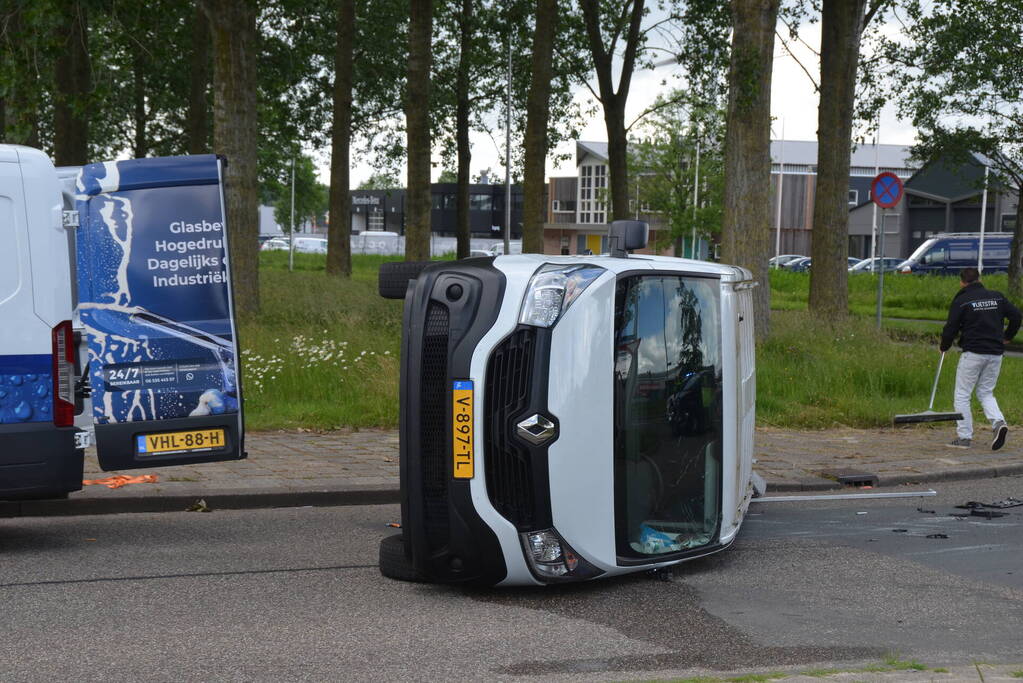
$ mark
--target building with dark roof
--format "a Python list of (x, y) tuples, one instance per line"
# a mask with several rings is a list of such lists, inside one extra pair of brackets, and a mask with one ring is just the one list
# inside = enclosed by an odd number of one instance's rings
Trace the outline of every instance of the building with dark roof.
[[(981, 154), (971, 154), (967, 161), (957, 161), (947, 157), (941, 157), (925, 164), (905, 181), (905, 192), (902, 201), (885, 215), (885, 256), (907, 257), (927, 238), (939, 233), (980, 232), (985, 170), (991, 162)], [(986, 232), (1012, 232), (1015, 226), (1016, 208), (1019, 198), (1018, 189), (1002, 185), (992, 176), (989, 180), (984, 222)], [(850, 240), (861, 235), (867, 242), (871, 233), (873, 203), (862, 203), (850, 212)]]
[[(382, 190), (351, 190), (351, 227), (353, 234), (369, 231), (388, 231), (404, 235), (405, 221), (405, 202), (406, 192), (404, 188)], [(481, 238), (490, 237), (502, 239), (505, 220), (505, 201), (506, 189), (503, 184), (470, 184), (469, 189), (470, 206), (469, 211), (471, 236)], [(431, 188), (431, 231), (438, 236), (455, 236), (457, 215), (456, 199), (457, 183), (432, 183)], [(522, 186), (514, 183), (511, 187), (512, 204), (511, 219), (511, 239), (520, 239), (522, 220)]]

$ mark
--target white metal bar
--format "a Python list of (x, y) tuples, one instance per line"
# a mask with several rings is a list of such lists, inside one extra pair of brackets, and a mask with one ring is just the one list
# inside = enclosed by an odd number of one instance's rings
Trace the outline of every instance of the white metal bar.
[(751, 502), (789, 502), (812, 501), (847, 500), (924, 497), (936, 496), (937, 492), (933, 490), (926, 491), (882, 493), (831, 494), (816, 495), (770, 496), (751, 499)]

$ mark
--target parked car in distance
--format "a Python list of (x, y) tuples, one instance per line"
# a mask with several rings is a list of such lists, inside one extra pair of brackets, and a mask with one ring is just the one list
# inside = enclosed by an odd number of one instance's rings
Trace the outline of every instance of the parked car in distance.
[[(948, 275), (957, 274), (964, 268), (978, 265), (980, 233), (944, 233), (935, 235), (922, 243), (909, 258), (899, 264), (897, 272), (904, 273)], [(1012, 233), (986, 233), (984, 238), (983, 269), (985, 273), (1007, 272), (1009, 263)]]
[(786, 254), (784, 255), (780, 255), (773, 257), (769, 260), (769, 267), (783, 267), (784, 265), (797, 259), (806, 258), (805, 256), (792, 254)]
[(863, 259), (858, 258), (854, 257), (847, 257), (847, 263), (849, 268), (853, 267), (860, 263)]
[[(294, 249), (296, 253), (318, 253), (325, 254), (327, 251), (327, 240), (324, 238), (312, 237), (294, 237)], [(288, 237), (276, 237), (262, 244), (261, 250), (269, 251), (280, 250), (288, 251), (291, 248)]]
[(811, 266), (811, 257), (801, 257), (784, 264), (782, 267), (793, 272), (805, 272), (809, 270)]
[(883, 266), (880, 265), (882, 260), (878, 257), (874, 257), (861, 260), (849, 268), (849, 273), (865, 273), (876, 272), (878, 268), (883, 267), (885, 272), (894, 272), (903, 259), (893, 257), (885, 257), (883, 260)]
[(297, 253), (312, 253), (327, 254), (327, 239), (315, 237), (294, 237), (294, 248)]
[(261, 250), (265, 251), (284, 250), (289, 250), (289, 243), (287, 238), (275, 237), (261, 244)]
[(470, 251), (469, 258), (478, 257), (489, 257), (497, 255), (489, 250), (474, 249)]

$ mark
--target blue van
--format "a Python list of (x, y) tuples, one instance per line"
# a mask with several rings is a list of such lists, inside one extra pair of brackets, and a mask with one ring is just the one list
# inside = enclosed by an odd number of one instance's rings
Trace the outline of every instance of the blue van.
[[(980, 239), (980, 233), (941, 233), (927, 239), (914, 251), (912, 255), (898, 266), (897, 272), (906, 273), (945, 275), (956, 275), (964, 268), (978, 265), (978, 254)], [(987, 273), (1007, 272), (1009, 263), (1012, 233), (994, 232), (984, 234), (983, 270)]]

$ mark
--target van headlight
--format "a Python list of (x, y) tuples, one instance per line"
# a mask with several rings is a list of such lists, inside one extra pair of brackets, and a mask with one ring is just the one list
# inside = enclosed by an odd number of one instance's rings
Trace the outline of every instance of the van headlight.
[(527, 560), (537, 578), (546, 582), (556, 582), (562, 580), (582, 580), (596, 577), (604, 573), (575, 553), (553, 528), (545, 530), (520, 534)]
[(584, 264), (563, 265), (549, 264), (540, 268), (533, 276), (529, 282), (523, 302), (519, 320), (520, 323), (541, 327), (552, 327), (570, 306), (592, 282), (606, 271), (602, 267)]

